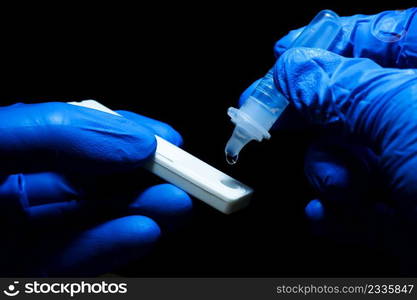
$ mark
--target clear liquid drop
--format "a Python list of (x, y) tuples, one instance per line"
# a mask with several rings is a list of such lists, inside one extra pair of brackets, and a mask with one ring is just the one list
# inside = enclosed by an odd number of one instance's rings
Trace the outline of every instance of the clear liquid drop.
[(226, 152), (226, 160), (229, 165), (233, 165), (237, 163), (238, 159), (238, 155), (232, 155)]

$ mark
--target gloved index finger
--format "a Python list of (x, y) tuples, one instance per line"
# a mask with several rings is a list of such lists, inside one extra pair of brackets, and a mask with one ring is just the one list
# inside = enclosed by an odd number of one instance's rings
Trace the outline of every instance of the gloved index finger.
[[(370, 58), (379, 64), (384, 67), (411, 68), (417, 67), (417, 8), (410, 8), (410, 9), (399, 11), (387, 11), (374, 15), (357, 15), (340, 18), (343, 28), (343, 32), (329, 50), (335, 53), (348, 57), (355, 57)], [(278, 57), (289, 48), (291, 44), (301, 32), (303, 28), (292, 31), (276, 43), (274, 49), (275, 55)]]
[(136, 167), (144, 160), (154, 153), (156, 146), (154, 135), (149, 129), (128, 119), (91, 109), (63, 103), (43, 103), (39, 104), (19, 104), (0, 108), (0, 156), (1, 170), (2, 174), (28, 173), (46, 171), (58, 171), (63, 172), (72, 171), (94, 173), (131, 169)]

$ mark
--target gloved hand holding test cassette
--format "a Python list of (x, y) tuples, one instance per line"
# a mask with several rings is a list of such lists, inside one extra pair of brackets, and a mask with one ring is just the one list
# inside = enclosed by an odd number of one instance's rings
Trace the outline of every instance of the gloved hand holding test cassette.
[[(156, 135), (157, 145), (155, 155), (144, 164), (145, 168), (167, 181), (181, 188), (190, 194), (222, 212), (226, 214), (229, 214), (242, 208), (248, 204), (253, 191), (252, 189), (209, 165), (160, 137)], [(120, 116), (120, 115), (94, 100), (87, 100), (80, 102), (68, 102), (71, 104), (98, 110), (108, 113)]]

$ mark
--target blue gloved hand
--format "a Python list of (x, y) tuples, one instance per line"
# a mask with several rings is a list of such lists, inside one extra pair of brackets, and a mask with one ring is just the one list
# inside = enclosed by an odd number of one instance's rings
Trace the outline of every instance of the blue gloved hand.
[(0, 204), (2, 243), (0, 250), (0, 271), (2, 276), (84, 276), (95, 275), (110, 271), (142, 256), (150, 250), (163, 232), (169, 230), (190, 211), (192, 205), (189, 195), (169, 183), (149, 187), (147, 181), (151, 174), (139, 168), (143, 161), (153, 154), (156, 146), (154, 135), (158, 135), (177, 145), (182, 143), (181, 135), (167, 124), (126, 111), (118, 111), (123, 117), (112, 115), (91, 109), (60, 103), (44, 103), (40, 104), (19, 104), (0, 108), (0, 157), (1, 163)]
[[(277, 88), (287, 96), (295, 112), (293, 117), (302, 119), (310, 128), (315, 128), (320, 137), (307, 151), (305, 159), (305, 174), (317, 193), (317, 198), (307, 205), (306, 213), (313, 221), (316, 230), (337, 238), (371, 241), (371, 237), (378, 237), (376, 243), (399, 250), (399, 255), (405, 256), (405, 248), (412, 249), (411, 244), (417, 244), (417, 53), (417, 8), (401, 11), (388, 11), (372, 16), (359, 15), (342, 18), (343, 34), (331, 49), (331, 52), (318, 49), (301, 48), (287, 49), (302, 29), (293, 31), (276, 43), (275, 50), (278, 60), (275, 66), (274, 80)], [(243, 102), (250, 91), (246, 91), (241, 97)]]

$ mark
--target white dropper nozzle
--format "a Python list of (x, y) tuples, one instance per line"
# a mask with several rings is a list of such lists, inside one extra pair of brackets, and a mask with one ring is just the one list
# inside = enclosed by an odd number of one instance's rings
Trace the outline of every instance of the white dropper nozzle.
[(231, 136), (226, 145), (225, 151), (226, 155), (226, 161), (231, 165), (235, 164), (236, 163), (238, 159), (238, 155), (243, 147), (252, 139), (249, 135), (243, 128), (236, 126)]
[[(265, 138), (266, 139), (270, 139), (269, 129), (271, 128), (281, 111), (279, 110), (272, 111), (256, 99), (257, 98), (250, 96), (239, 110), (232, 107), (228, 109), (228, 114), (231, 118), (232, 122), (236, 125), (231, 137), (228, 141), (225, 149), (226, 159), (229, 164), (235, 164), (237, 161), (239, 153), (246, 144), (252, 140), (260, 141)], [(265, 85), (266, 81), (273, 79), (267, 76), (258, 85), (257, 89), (261, 90), (262, 85)], [(286, 101), (281, 104), (285, 107), (287, 103), (286, 98), (282, 96), (281, 100)], [(264, 94), (264, 96), (268, 96), (268, 94)]]

